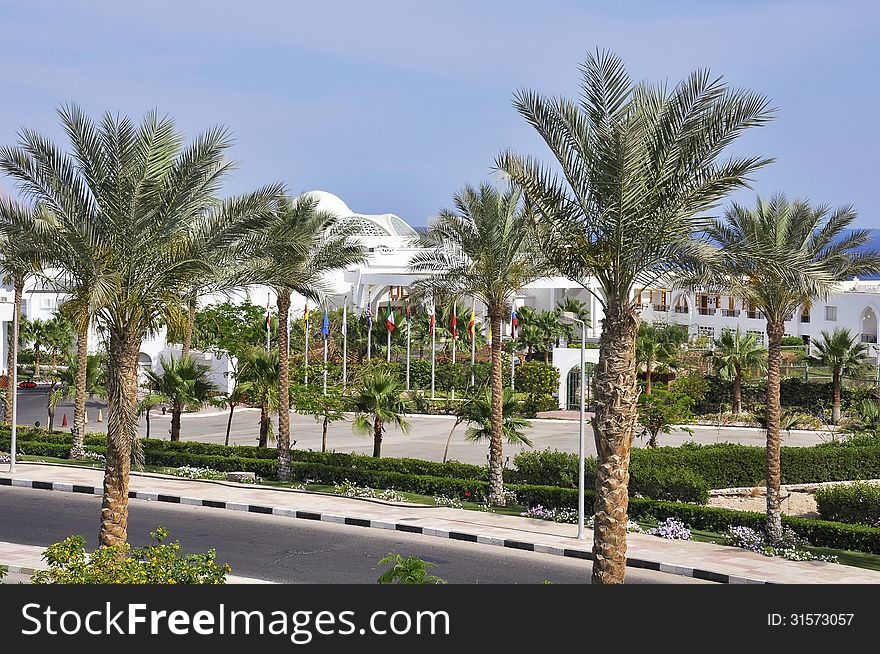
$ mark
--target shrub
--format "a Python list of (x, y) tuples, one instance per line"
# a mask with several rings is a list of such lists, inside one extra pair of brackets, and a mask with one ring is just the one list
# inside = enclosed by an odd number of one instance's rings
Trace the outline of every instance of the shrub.
[(63, 541), (49, 546), (43, 555), (49, 565), (48, 569), (35, 572), (30, 580), (35, 584), (224, 584), (230, 568), (228, 564), (218, 565), (215, 561), (215, 549), (203, 554), (181, 555), (179, 542), (164, 544), (169, 532), (160, 527), (150, 534), (156, 544), (138, 549), (131, 549), (129, 544), (114, 546), (101, 546), (90, 555), (86, 554), (85, 539), (80, 536), (71, 536)]
[(880, 528), (880, 486), (866, 483), (858, 483), (850, 485), (842, 485), (817, 489), (815, 496), (819, 512), (825, 520), (874, 526)]
[(518, 392), (525, 393), (534, 398), (547, 397), (559, 391), (559, 371), (555, 366), (537, 361), (526, 361), (515, 368), (515, 387)]
[(692, 536), (691, 531), (687, 528), (683, 522), (672, 517), (668, 517), (656, 527), (650, 529), (645, 533), (667, 539), (678, 540), (691, 540)]
[(436, 565), (413, 556), (405, 557), (390, 554), (379, 561), (379, 565), (391, 565), (381, 575), (378, 580), (378, 584), (391, 584), (395, 583), (402, 584), (446, 584), (442, 578), (427, 574), (427, 570)]

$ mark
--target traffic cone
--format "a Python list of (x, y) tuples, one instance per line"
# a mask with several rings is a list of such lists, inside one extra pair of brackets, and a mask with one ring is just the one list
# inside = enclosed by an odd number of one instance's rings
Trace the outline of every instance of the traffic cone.
[(63, 418), (61, 426), (63, 427), (67, 427), (68, 425), (68, 421), (66, 413), (64, 413), (63, 416)]
[(102, 411), (100, 408), (98, 412), (97, 422), (103, 422), (103, 418)]

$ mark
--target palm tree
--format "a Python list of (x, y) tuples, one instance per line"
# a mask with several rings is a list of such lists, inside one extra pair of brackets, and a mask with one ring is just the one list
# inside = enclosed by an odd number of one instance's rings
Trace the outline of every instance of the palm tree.
[(238, 361), (238, 373), (236, 377), (236, 383), (247, 384), (246, 397), (250, 405), (257, 405), (261, 408), (258, 447), (267, 447), (269, 441), (273, 436), (271, 426), (271, 414), (279, 410), (279, 358), (278, 351), (274, 349), (269, 353), (263, 348), (255, 347), (245, 351)]
[(56, 369), (59, 357), (68, 355), (73, 344), (73, 333), (70, 324), (62, 314), (57, 314), (45, 323), (45, 342), (50, 354), (50, 366), (52, 370)]
[(780, 482), (780, 376), (781, 344), (789, 314), (805, 303), (827, 296), (837, 283), (854, 275), (868, 274), (880, 270), (880, 253), (862, 248), (870, 239), (870, 233), (864, 230), (848, 230), (856, 215), (848, 206), (831, 212), (828, 207), (811, 208), (805, 201), (788, 202), (781, 193), (768, 202), (758, 199), (754, 210), (735, 204), (725, 212), (723, 220), (714, 220), (706, 231), (709, 237), (720, 246), (722, 263), (714, 272), (713, 282), (743, 298), (765, 315), (768, 344), (766, 413), (767, 417), (767, 461), (766, 468), (767, 498), (767, 535), (775, 543), (782, 538)]
[[(55, 413), (58, 403), (70, 399), (76, 395), (78, 373), (79, 367), (76, 357), (69, 357), (64, 367), (53, 369), (50, 390), (47, 397), (48, 421), (49, 432), (53, 431)], [(106, 389), (103, 384), (103, 368), (104, 358), (100, 355), (89, 355), (85, 366), (86, 372), (86, 393), (88, 397), (106, 397)], [(80, 458), (82, 451), (74, 452), (72, 447), (71, 459)]]
[[(161, 404), (165, 403), (167, 400), (163, 395), (152, 393), (145, 395), (138, 403), (137, 408), (138, 415), (145, 415), (146, 425), (146, 431), (145, 438), (150, 440), (151, 434), (151, 413), (152, 409)], [(74, 458), (71, 454), (71, 458)]]
[[(56, 267), (76, 285), (81, 270), (102, 272), (100, 277), (77, 297), (83, 300), (80, 308), (99, 321), (108, 338), (108, 442), (99, 540), (104, 545), (119, 545), (127, 540), (128, 488), (132, 452), (136, 450), (138, 354), (143, 336), (167, 319), (193, 281), (212, 274), (210, 267), (213, 249), (229, 247), (262, 219), (281, 192), (279, 185), (220, 202), (216, 196), (233, 163), (225, 156), (232, 143), (226, 128), (213, 128), (187, 146), (171, 120), (149, 112), (139, 125), (128, 118), (106, 114), (97, 122), (72, 105), (59, 110), (60, 121), (71, 143), (71, 153), (61, 150), (47, 138), (31, 130), (21, 130), (17, 146), (0, 148), (0, 169), (14, 180), (21, 192), (33, 197), (57, 221), (57, 229), (40, 241), (49, 267)], [(81, 252), (83, 259), (70, 260), (67, 251)]]
[(634, 353), (640, 318), (634, 300), (634, 289), (648, 287), (661, 278), (670, 279), (694, 261), (711, 256), (711, 247), (699, 237), (708, 220), (701, 217), (731, 191), (747, 185), (747, 176), (770, 161), (752, 156), (719, 160), (726, 147), (748, 128), (764, 124), (772, 117), (767, 100), (746, 90), (730, 89), (707, 71), (697, 71), (674, 87), (632, 83), (620, 59), (609, 53), (590, 54), (582, 68), (581, 101), (544, 97), (527, 89), (516, 93), (514, 105), (545, 141), (555, 159), (552, 166), (509, 152), (501, 153), (496, 165), (522, 187), (534, 211), (542, 250), (556, 262), (559, 272), (589, 288), (595, 282), (603, 314), (593, 425), (598, 450), (592, 578), (594, 583), (622, 583), (625, 572), (627, 491), (630, 447), (636, 430), (638, 388)]
[(665, 331), (644, 323), (639, 326), (635, 347), (636, 368), (644, 370), (645, 376), (645, 395), (652, 395), (652, 376), (655, 371), (668, 369), (673, 366), (679, 347), (664, 336)]
[(41, 379), (41, 372), (42, 350), (48, 339), (48, 322), (38, 318), (29, 319), (24, 331), (25, 335), (32, 347), (34, 359), (34, 379)]
[(510, 313), (513, 294), (525, 285), (546, 275), (548, 270), (533, 243), (530, 214), (522, 204), (522, 194), (512, 187), (502, 191), (483, 183), (479, 188), (468, 186), (454, 196), (455, 211), (444, 210), (424, 235), (423, 244), (427, 249), (414, 256), (411, 262), (412, 270), (433, 273), (426, 287), (444, 297), (467, 296), (474, 297), (486, 306), (493, 337), (491, 347), (492, 431), (489, 449), (489, 502), (501, 506), (505, 503), (503, 480), (503, 388), (502, 323)]
[(251, 388), (251, 384), (246, 382), (239, 382), (236, 375), (233, 389), (227, 393), (217, 396), (213, 399), (213, 403), (217, 406), (229, 409), (224, 444), (228, 446), (230, 438), (231, 428), (235, 408), (246, 400), (247, 394)]
[(208, 402), (212, 395), (220, 389), (209, 379), (209, 367), (199, 364), (188, 355), (178, 357), (160, 357), (161, 375), (149, 369), (146, 376), (150, 391), (165, 398), (172, 408), (172, 415), (170, 437), (171, 441), (179, 441), (181, 424), (180, 417), (184, 409), (198, 409)]
[(405, 436), (410, 430), (410, 425), (405, 419), (405, 414), (412, 409), (409, 400), (405, 397), (403, 387), (397, 378), (382, 368), (375, 368), (362, 377), (360, 387), (354, 393), (352, 405), (357, 414), (353, 423), (353, 432), (366, 436), (372, 435), (374, 440), (372, 457), (381, 458), (381, 447), (384, 433), (388, 424), (396, 426)]
[[(558, 312), (566, 312), (573, 313), (588, 326), (591, 324), (591, 317), (589, 307), (587, 304), (578, 298), (572, 297), (567, 297), (557, 303), (556, 307)], [(571, 342), (575, 337), (575, 329), (573, 323), (563, 323), (563, 328), (566, 341)]]
[(527, 323), (534, 327), (540, 336), (540, 349), (543, 353), (544, 357), (544, 363), (549, 365), (551, 352), (554, 345), (559, 338), (565, 334), (565, 330), (561, 321), (560, 321), (558, 312), (545, 310), (538, 313), (533, 322)]
[[(471, 426), (466, 430), (465, 439), (471, 442), (484, 442), (491, 439), (492, 421), (492, 403), (491, 390), (487, 387), (484, 392), (472, 398), (463, 405), (460, 414), (461, 419), (468, 422)], [(502, 410), (504, 418), (503, 425), (503, 434), (509, 444), (519, 444), (532, 447), (533, 443), (525, 434), (525, 430), (531, 428), (532, 423), (516, 413), (519, 409), (519, 403), (516, 398), (515, 392), (509, 388), (505, 388), (503, 394)]]
[(857, 335), (851, 335), (850, 329), (836, 328), (830, 335), (828, 331), (822, 330), (822, 341), (814, 343), (818, 354), (809, 358), (810, 363), (829, 368), (832, 372), (833, 394), (832, 424), (838, 424), (841, 412), (841, 393), (842, 377), (850, 376), (865, 372), (868, 368), (868, 346), (860, 341)]
[(339, 217), (317, 210), (317, 199), (305, 194), (295, 200), (285, 199), (277, 203), (277, 209), (265, 223), (249, 239), (248, 249), (252, 253), (242, 280), (271, 286), (277, 296), (279, 352), (279, 418), (278, 439), (279, 465), (278, 474), (280, 481), (292, 480), (290, 442), (289, 359), (288, 324), (292, 293), (295, 292), (311, 300), (320, 301), (329, 290), (328, 273), (366, 261), (366, 249), (354, 237), (357, 231), (352, 225), (341, 222)]
[(739, 415), (742, 411), (742, 381), (754, 369), (765, 369), (767, 364), (766, 356), (767, 350), (759, 343), (755, 334), (742, 333), (738, 327), (735, 331), (727, 329), (722, 332), (721, 336), (713, 341), (713, 348), (704, 355), (710, 358), (710, 366), (720, 375), (733, 379), (733, 391), (732, 412)]
[[(41, 269), (40, 261), (41, 253), (34, 245), (33, 236), (40, 233), (46, 224), (47, 215), (38, 207), (30, 208), (0, 194), (0, 278), (4, 284), (11, 284), (14, 293), (12, 326), (8, 331), (7, 361), (6, 365), (9, 377), (6, 391), (5, 412), (4, 418), (8, 423), (13, 421), (12, 411), (17, 390), (12, 381), (13, 372), (17, 367), (17, 356), (18, 346), (21, 342), (20, 328), (24, 320), (21, 315), (25, 281)], [(12, 424), (13, 433), (17, 427)]]

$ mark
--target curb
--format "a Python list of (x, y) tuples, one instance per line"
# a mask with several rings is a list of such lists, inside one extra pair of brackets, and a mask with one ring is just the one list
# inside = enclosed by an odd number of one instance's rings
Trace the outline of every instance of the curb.
[[(192, 506), (197, 506), (332, 523), (369, 528), (391, 530), (462, 541), (593, 561), (592, 551), (501, 538), (465, 532), (450, 531), (396, 522), (390, 522), (284, 508), (164, 494), (130, 491), (129, 498)], [(768, 584), (772, 583), (765, 580), (729, 575), (717, 572), (635, 558), (627, 558), (626, 566), (727, 584)], [(87, 494), (101, 496), (104, 490), (100, 487), (44, 481), (0, 477), (0, 486), (6, 486)]]

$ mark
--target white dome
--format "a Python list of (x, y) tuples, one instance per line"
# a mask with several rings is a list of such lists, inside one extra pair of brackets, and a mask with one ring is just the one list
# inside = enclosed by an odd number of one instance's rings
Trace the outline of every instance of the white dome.
[(345, 203), (342, 199), (335, 195), (326, 191), (314, 190), (305, 194), (317, 200), (317, 209), (321, 211), (325, 211), (341, 218), (349, 216), (354, 213)]

